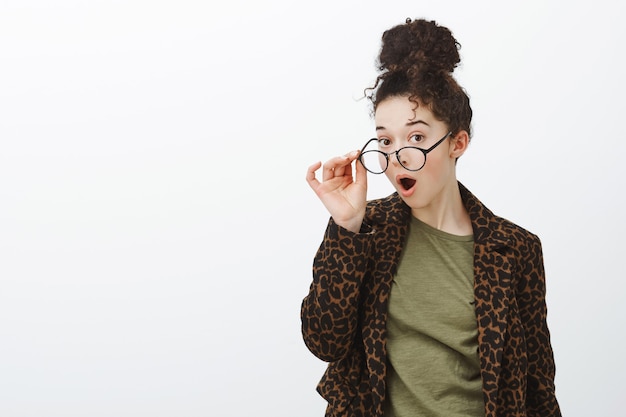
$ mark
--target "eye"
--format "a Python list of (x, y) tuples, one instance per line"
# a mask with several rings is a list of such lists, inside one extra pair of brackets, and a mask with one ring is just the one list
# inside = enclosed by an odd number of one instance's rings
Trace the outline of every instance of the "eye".
[(409, 141), (409, 142), (413, 144), (417, 144), (423, 141), (424, 139), (423, 135), (419, 134), (414, 134), (410, 136)]
[(381, 138), (379, 139), (378, 140), (378, 144), (379, 148), (385, 148), (390, 146), (391, 145), (391, 141), (387, 138)]

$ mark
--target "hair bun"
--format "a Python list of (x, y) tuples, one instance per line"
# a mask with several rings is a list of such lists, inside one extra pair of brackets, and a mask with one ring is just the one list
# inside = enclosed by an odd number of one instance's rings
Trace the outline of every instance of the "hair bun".
[(392, 72), (399, 71), (408, 72), (419, 71), (452, 73), (460, 61), (459, 51), (460, 46), (448, 28), (439, 25), (434, 21), (428, 21), (421, 19), (413, 21), (408, 17), (405, 24), (400, 24), (388, 30), (383, 33), (381, 50), (379, 56), (379, 70)]

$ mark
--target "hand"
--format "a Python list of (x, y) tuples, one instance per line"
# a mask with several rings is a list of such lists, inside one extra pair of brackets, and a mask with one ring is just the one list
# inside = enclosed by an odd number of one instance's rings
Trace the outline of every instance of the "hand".
[(308, 168), (306, 180), (327, 209), (337, 224), (354, 232), (359, 232), (365, 214), (367, 183), (367, 172), (361, 163), (355, 162), (355, 177), (353, 177), (352, 163), (358, 158), (359, 151), (354, 151), (346, 155), (333, 158), (324, 163), (322, 171), (322, 182), (317, 180), (315, 172), (322, 166), (321, 162), (317, 162)]

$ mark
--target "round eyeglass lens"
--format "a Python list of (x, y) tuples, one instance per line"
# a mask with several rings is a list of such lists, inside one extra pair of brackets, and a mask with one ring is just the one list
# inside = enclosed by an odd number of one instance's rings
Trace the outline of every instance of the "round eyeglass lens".
[(404, 168), (408, 170), (415, 171), (420, 170), (424, 166), (425, 162), (425, 156), (424, 152), (420, 149), (413, 147), (407, 147), (400, 149), (397, 153), (397, 157), (400, 162)]
[(360, 158), (361, 162), (366, 169), (371, 172), (375, 174), (381, 174), (386, 170), (387, 166), (387, 159), (385, 154), (376, 150), (366, 150), (361, 154)]

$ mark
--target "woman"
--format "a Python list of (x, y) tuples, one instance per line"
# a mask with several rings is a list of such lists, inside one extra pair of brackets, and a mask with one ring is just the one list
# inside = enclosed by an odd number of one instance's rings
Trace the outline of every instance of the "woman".
[[(459, 61), (458, 44), (450, 31), (432, 21), (409, 20), (384, 32), (379, 59), (381, 72), (371, 92), (377, 135), (360, 150), (330, 159), (323, 165), (321, 182), (316, 177), (320, 161), (308, 168), (307, 181), (332, 216), (313, 264), (313, 281), (301, 311), (303, 339), (312, 353), (329, 364), (317, 390), (328, 401), (327, 416), (561, 416), (554, 389), (554, 360), (546, 321), (545, 282), (541, 245), (537, 236), (492, 213), (456, 179), (456, 162), (468, 148), (472, 113), (467, 95), (451, 75)], [(367, 172), (385, 174), (397, 191), (389, 197), (366, 202)]]

